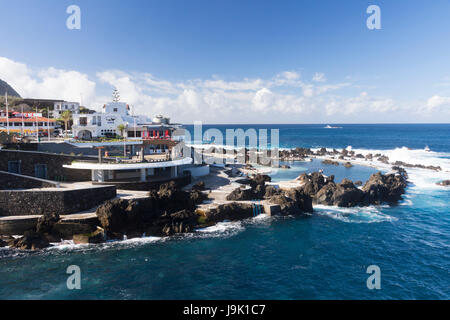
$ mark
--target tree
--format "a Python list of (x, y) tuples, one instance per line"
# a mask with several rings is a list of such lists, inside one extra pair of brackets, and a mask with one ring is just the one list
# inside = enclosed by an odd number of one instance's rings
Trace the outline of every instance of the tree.
[(13, 143), (17, 142), (16, 137), (17, 139), (17, 134), (13, 133), (11, 133), (9, 134), (3, 131), (4, 132), (0, 132), (0, 145), (9, 143)]
[(124, 132), (127, 128), (128, 127), (124, 124), (119, 124), (117, 128), (120, 132), (122, 137), (123, 137), (124, 141), (124, 156), (125, 158), (127, 154), (126, 153), (126, 146)]
[(72, 119), (72, 114), (71, 112), (67, 110), (62, 113), (60, 119), (57, 119), (64, 122), (65, 128), (65, 135), (66, 137), (68, 124)]
[(120, 126), (119, 124), (117, 128), (120, 132), (120, 134), (123, 138), (124, 136), (124, 131), (126, 130), (127, 126), (124, 124), (120, 124)]

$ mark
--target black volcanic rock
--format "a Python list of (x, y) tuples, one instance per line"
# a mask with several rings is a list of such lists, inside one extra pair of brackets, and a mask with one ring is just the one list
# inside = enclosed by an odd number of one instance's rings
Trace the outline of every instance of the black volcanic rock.
[(322, 187), (314, 196), (314, 203), (318, 204), (329, 205), (333, 205), (334, 203), (334, 195), (337, 189), (336, 184), (334, 183), (328, 183), (328, 184)]
[(102, 205), (97, 208), (96, 214), (103, 228), (108, 231), (115, 232), (121, 232), (126, 233), (129, 227), (129, 220), (126, 212), (125, 211), (128, 206), (129, 201), (124, 199), (115, 199), (113, 200), (107, 201)]
[(46, 213), (40, 217), (39, 218), (36, 227), (36, 231), (39, 233), (51, 233), (53, 229), (53, 227), (60, 219), (59, 214), (55, 213)]
[(253, 215), (253, 207), (251, 204), (245, 203), (231, 202), (233, 203), (228, 203), (220, 205), (216, 208), (210, 210), (205, 213), (205, 221), (210, 222), (218, 222), (226, 220), (234, 221), (252, 217)]
[(185, 233), (192, 232), (197, 224), (197, 220), (198, 216), (191, 211), (187, 210), (182, 210), (172, 213), (166, 213), (152, 220), (151, 223), (146, 224), (144, 231), (147, 235), (164, 236), (168, 236), (179, 233)]
[(344, 167), (349, 168), (353, 167), (353, 166), (350, 162), (346, 162), (344, 165)]
[(226, 200), (233, 201), (238, 201), (251, 200), (255, 199), (254, 193), (252, 189), (248, 189), (236, 188), (231, 193), (226, 196)]
[(323, 164), (328, 165), (332, 165), (339, 166), (339, 162), (328, 159), (326, 159), (322, 161)]
[(302, 188), (294, 188), (296, 189), (291, 189), (285, 193), (286, 196), (295, 201), (296, 205), (300, 212), (304, 213), (306, 212), (310, 213), (313, 212), (312, 201), (312, 200), (311, 196), (306, 193), (305, 192)]
[(230, 201), (241, 201), (246, 200), (261, 199), (265, 197), (266, 192), (266, 188), (265, 183), (271, 181), (270, 176), (266, 175), (259, 174), (247, 179), (240, 179), (240, 184), (246, 184), (250, 185), (250, 189), (246, 189), (238, 188), (234, 189), (229, 195), (225, 198)]
[(444, 186), (450, 186), (450, 180), (444, 180), (442, 181), (437, 183), (437, 185)]
[(340, 207), (352, 207), (360, 204), (363, 198), (364, 194), (361, 190), (356, 187), (351, 180), (347, 179), (343, 179), (342, 182), (336, 185), (336, 191), (334, 194), (333, 204)]
[(198, 182), (192, 186), (192, 190), (200, 191), (204, 191), (205, 189), (205, 183), (204, 181), (200, 181)]
[(379, 161), (383, 163), (388, 164), (389, 158), (386, 156), (383, 155), (377, 159)]
[(104, 242), (105, 238), (105, 236), (103, 230), (99, 229), (97, 229), (91, 233), (83, 234), (77, 234), (73, 235), (73, 242), (76, 244), (83, 244), (96, 243), (100, 243)]
[(294, 215), (300, 213), (300, 211), (296, 204), (294, 200), (284, 195), (279, 194), (281, 195), (275, 195), (273, 196), (269, 199), (270, 203), (279, 205), (281, 214), (286, 215)]
[(311, 196), (313, 196), (326, 184), (326, 180), (324, 176), (321, 173), (317, 172), (313, 172), (313, 173), (306, 175), (301, 175), (298, 179), (303, 182), (304, 182), (303, 189), (305, 193)]
[(97, 209), (96, 213), (102, 227), (110, 238), (120, 238), (124, 235), (131, 236), (139, 236), (145, 233), (148, 235), (170, 235), (176, 233), (192, 231), (197, 222), (197, 216), (194, 212), (196, 205), (204, 201), (208, 196), (196, 188), (189, 192), (181, 190), (175, 183), (168, 183), (161, 186), (159, 190), (150, 190), (148, 198), (132, 199), (116, 199), (107, 201)]
[(309, 195), (304, 192), (302, 188), (296, 188), (286, 191), (277, 193), (271, 196), (268, 200), (271, 204), (276, 204), (280, 206), (280, 213), (283, 215), (297, 215), (305, 213), (309, 213), (313, 212), (312, 199)]
[(12, 240), (11, 239), (8, 243), (9, 246), (22, 250), (33, 250), (42, 249), (47, 247), (50, 245), (48, 241), (45, 236), (41, 233), (40, 233), (33, 231), (26, 231), (22, 237)]
[(403, 175), (398, 173), (394, 174), (394, 173), (384, 175), (380, 172), (373, 174), (361, 189), (365, 192), (363, 201), (366, 205), (370, 204), (374, 204), (378, 205), (382, 203), (394, 203), (401, 200), (401, 195), (404, 194), (407, 184), (406, 177)]
[[(401, 195), (404, 194), (407, 183), (407, 173), (403, 168), (397, 167), (392, 167), (397, 172), (384, 175), (379, 172), (372, 175), (361, 189), (357, 188), (351, 180), (347, 179), (343, 179), (341, 183), (334, 183), (334, 176), (324, 177), (321, 173), (317, 172), (309, 174), (303, 174), (297, 179), (305, 184), (300, 188), (305, 193), (313, 198), (313, 202), (317, 204), (332, 205), (343, 207), (366, 206), (374, 204), (377, 205), (383, 203), (393, 204), (401, 199)], [(356, 185), (361, 185), (362, 181), (357, 181)]]
[(281, 193), (279, 189), (278, 189), (273, 186), (270, 185), (266, 187), (266, 191), (264, 197), (265, 198), (269, 198), (275, 195), (277, 195)]
[(204, 193), (201, 191), (192, 189), (192, 190), (189, 195), (190, 199), (190, 204), (196, 205), (201, 203), (209, 197)]

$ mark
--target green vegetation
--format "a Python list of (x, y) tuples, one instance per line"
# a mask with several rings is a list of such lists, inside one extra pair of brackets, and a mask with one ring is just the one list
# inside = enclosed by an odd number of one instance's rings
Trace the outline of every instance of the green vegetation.
[(15, 133), (13, 133), (7, 134), (9, 133), (2, 131), (4, 132), (0, 132), (0, 144), (14, 143), (17, 142), (17, 139), (19, 135)]
[(117, 142), (136, 141), (136, 140), (120, 138), (121, 137), (115, 136), (117, 137), (100, 137), (95, 139), (89, 140), (78, 140), (75, 142), (80, 143), (92, 143), (111, 142)]
[[(71, 112), (67, 110), (62, 113), (60, 119), (57, 119), (64, 122), (65, 127), (65, 131), (67, 131), (68, 125), (68, 124), (72, 119), (72, 114)], [(65, 132), (65, 137), (67, 134), (67, 132)]]
[(121, 124), (116, 128), (120, 131), (120, 134), (123, 138), (124, 136), (124, 131), (126, 130), (127, 126), (123, 124)]

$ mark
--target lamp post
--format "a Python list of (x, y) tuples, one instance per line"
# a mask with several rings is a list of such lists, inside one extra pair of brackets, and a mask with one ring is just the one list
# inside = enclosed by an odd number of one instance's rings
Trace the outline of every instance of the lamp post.
[(36, 107), (36, 118), (35, 116), (36, 122), (36, 126), (37, 140), (38, 144), (40, 142), (39, 131), (38, 113), (38, 107)]
[(47, 106), (47, 127), (48, 141), (50, 141), (50, 127), (49, 120), (50, 122), (49, 115), (49, 109)]
[(134, 113), (134, 105), (132, 105), (132, 115), (134, 123), (134, 138), (137, 138), (136, 133), (136, 119)]
[(95, 148), (99, 149), (98, 150), (98, 162), (101, 163), (102, 163), (102, 149), (105, 147), (100, 146)]
[(23, 105), (22, 103), (21, 110), (21, 121), (22, 119), (21, 128), (21, 137), (25, 136), (24, 135), (24, 116), (23, 109)]
[(7, 127), (7, 132), (8, 136), (10, 132), (9, 129), (9, 113), (8, 98), (8, 94), (6, 89), (5, 96), (6, 111)]

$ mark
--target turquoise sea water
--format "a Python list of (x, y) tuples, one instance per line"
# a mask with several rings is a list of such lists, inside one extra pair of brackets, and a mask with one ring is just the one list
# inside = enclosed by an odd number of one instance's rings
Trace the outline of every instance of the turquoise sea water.
[[(280, 129), (280, 145), (286, 147), (319, 147), (344, 148), (350, 145), (358, 151), (381, 150), (392, 158), (412, 163), (439, 164), (444, 170), (438, 173), (417, 169), (409, 170), (411, 183), (403, 201), (396, 207), (380, 206), (346, 209), (316, 205), (314, 214), (309, 217), (270, 218), (262, 216), (240, 222), (226, 222), (197, 233), (168, 239), (149, 238), (97, 245), (83, 246), (68, 245), (35, 253), (19, 253), (0, 248), (0, 299), (117, 299), (446, 299), (450, 299), (450, 189), (436, 186), (435, 182), (450, 177), (450, 125), (342, 125), (342, 129), (327, 129), (322, 125), (263, 126)], [(292, 169), (278, 171), (273, 177), (274, 181), (293, 178), (302, 172), (324, 169), (325, 174), (335, 174), (338, 181), (344, 177), (365, 181), (377, 169), (364, 166), (344, 167), (326, 166), (315, 160), (311, 162), (291, 163)], [(82, 276), (82, 290), (68, 290), (66, 286), (66, 268), (70, 265), (80, 265)], [(381, 290), (369, 290), (366, 285), (367, 275), (366, 270), (369, 265), (378, 265), (381, 270)], [(432, 152), (422, 151), (427, 144)]]

